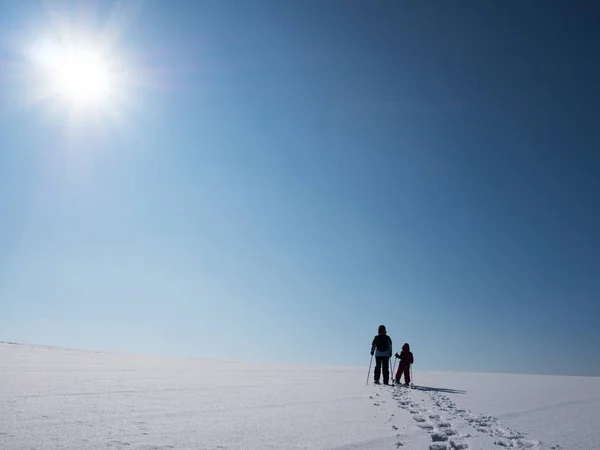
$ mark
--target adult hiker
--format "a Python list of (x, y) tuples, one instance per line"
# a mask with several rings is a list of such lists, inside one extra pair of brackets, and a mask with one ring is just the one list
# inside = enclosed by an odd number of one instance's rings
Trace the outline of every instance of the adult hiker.
[(382, 372), (383, 372), (383, 380), (384, 384), (389, 384), (389, 360), (392, 355), (392, 342), (391, 338), (387, 334), (385, 325), (380, 325), (378, 329), (378, 333), (373, 340), (371, 350), (371, 356), (375, 355), (376, 363), (374, 374), (374, 384), (380, 384), (379, 380)]

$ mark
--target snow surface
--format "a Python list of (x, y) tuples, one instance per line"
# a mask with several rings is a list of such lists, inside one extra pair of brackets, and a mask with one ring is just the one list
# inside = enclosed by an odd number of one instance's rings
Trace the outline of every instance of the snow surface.
[(600, 450), (600, 378), (427, 372), (414, 368), (415, 388), (365, 385), (367, 368), (356, 368), (225, 361), (117, 354), (0, 343), (0, 450), (79, 449), (324, 449), (337, 450), (430, 449), (489, 449), (518, 448), (576, 450)]

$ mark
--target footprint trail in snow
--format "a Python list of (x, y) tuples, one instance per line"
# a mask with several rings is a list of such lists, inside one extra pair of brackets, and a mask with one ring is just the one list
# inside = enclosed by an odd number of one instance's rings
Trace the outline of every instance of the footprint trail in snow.
[[(525, 434), (512, 429), (495, 417), (475, 414), (468, 410), (459, 408), (447, 395), (437, 391), (428, 391), (396, 386), (390, 388), (394, 399), (399, 407), (410, 415), (418, 428), (429, 435), (430, 441), (428, 450), (459, 450), (487, 448), (492, 444), (502, 448), (530, 449), (539, 450), (544, 449), (539, 441), (527, 438)], [(398, 448), (404, 445), (401, 440), (394, 445)], [(548, 449), (557, 447), (547, 447)]]
[(539, 447), (540, 442), (526, 437), (524, 433), (514, 430), (504, 424), (499, 420), (491, 416), (477, 415), (467, 410), (458, 408), (454, 402), (446, 395), (439, 392), (432, 391), (427, 393), (431, 400), (433, 407), (446, 414), (451, 418), (457, 420), (461, 420), (467, 423), (477, 432), (490, 437), (497, 446), (508, 448), (530, 448)]
[(430, 434), (431, 442), (428, 450), (467, 449), (469, 448), (466, 438), (461, 436), (452, 426), (450, 422), (443, 419), (433, 408), (429, 407), (424, 402), (412, 401), (409, 388), (397, 387), (394, 392), (393, 396), (397, 401), (399, 406), (409, 412), (419, 428)]

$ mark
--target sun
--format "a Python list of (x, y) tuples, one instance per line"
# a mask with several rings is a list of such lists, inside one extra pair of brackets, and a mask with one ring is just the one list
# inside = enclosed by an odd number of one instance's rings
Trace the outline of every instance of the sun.
[(123, 101), (123, 66), (113, 49), (109, 46), (83, 39), (73, 39), (65, 41), (50, 37), (40, 37), (31, 44), (29, 53), (32, 64), (32, 84), (35, 94), (33, 102), (47, 102), (54, 106), (58, 106), (71, 115), (76, 113), (80, 117), (84, 117), (79, 113), (85, 113), (85, 117), (90, 117), (89, 113), (110, 113), (119, 108)]
[[(17, 7), (5, 33), (2, 25), (0, 49), (0, 84), (8, 83), (15, 88), (8, 98), (17, 111), (27, 111), (43, 117), (47, 122), (58, 125), (71, 137), (99, 130), (120, 129), (131, 124), (134, 117), (144, 112), (140, 102), (146, 102), (146, 93), (165, 81), (155, 79), (156, 75), (165, 76), (165, 67), (158, 69), (146, 66), (152, 59), (147, 54), (143, 42), (128, 38), (129, 30), (135, 30), (145, 5), (144, 0), (119, 0), (100, 6), (97, 0), (81, 2), (35, 1), (26, 8)], [(0, 101), (4, 107), (4, 96)]]
[(103, 106), (109, 105), (114, 99), (117, 87), (116, 78), (117, 74), (110, 59), (102, 49), (96, 48), (91, 44), (63, 45), (50, 41), (42, 41), (35, 49), (36, 58), (43, 81), (45, 96), (79, 109), (88, 107)]
[(113, 93), (114, 81), (109, 62), (98, 52), (87, 48), (70, 48), (63, 49), (60, 56), (49, 72), (51, 87), (55, 94), (63, 100), (76, 106), (97, 105), (106, 102)]

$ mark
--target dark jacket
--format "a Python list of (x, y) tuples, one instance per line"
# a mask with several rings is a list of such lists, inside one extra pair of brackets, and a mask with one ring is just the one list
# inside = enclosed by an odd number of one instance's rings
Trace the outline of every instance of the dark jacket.
[(414, 363), (414, 358), (412, 353), (408, 344), (404, 344), (402, 348), (402, 350), (400, 354), (396, 353), (395, 356), (400, 359), (399, 366), (400, 367), (408, 367), (412, 364)]
[(376, 356), (384, 356), (391, 357), (392, 353), (392, 341), (390, 337), (386, 334), (379, 334), (373, 339), (372, 346), (372, 352), (376, 352)]

